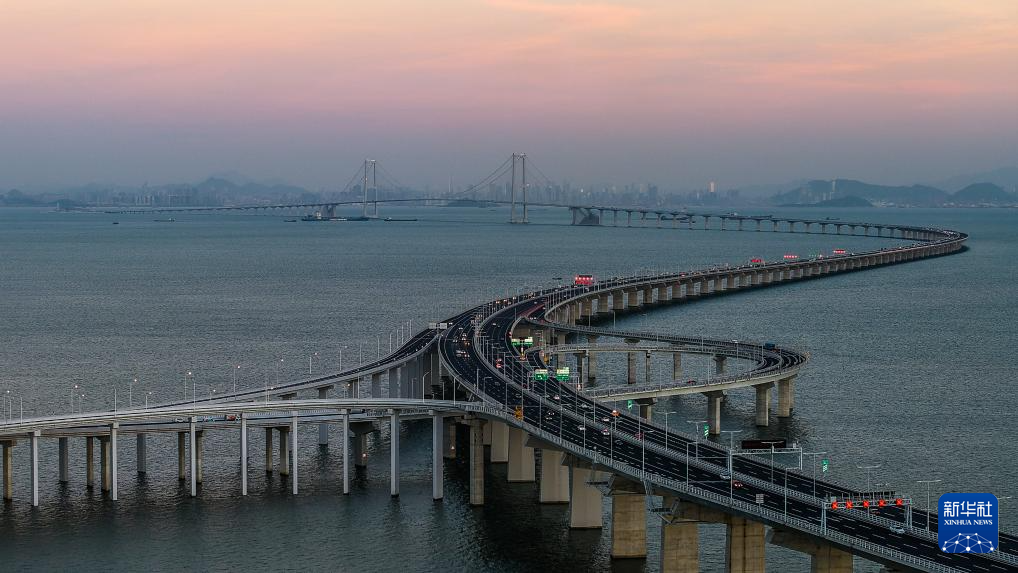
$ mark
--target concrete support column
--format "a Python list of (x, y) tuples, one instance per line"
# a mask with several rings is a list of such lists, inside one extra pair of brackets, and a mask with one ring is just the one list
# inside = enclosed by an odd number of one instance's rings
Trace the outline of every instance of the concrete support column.
[(636, 380), (636, 356), (634, 352), (627, 352), (627, 384), (635, 384)]
[(457, 424), (454, 422), (445, 422), (444, 435), (443, 457), (446, 459), (456, 459), (456, 442)]
[(853, 554), (838, 549), (828, 544), (823, 544), (817, 548), (811, 559), (811, 573), (852, 573), (854, 569)]
[(584, 359), (586, 355), (586, 351), (583, 351), (574, 353), (576, 364), (576, 370), (577, 380), (582, 382), (585, 369), (584, 368)]
[(203, 483), (203, 449), (204, 435), (203, 431), (197, 431), (195, 436), (194, 449), (194, 458), (196, 465), (196, 470), (195, 474), (197, 483), (199, 484)]
[(560, 451), (541, 448), (541, 467), (539, 501), (543, 504), (560, 503), (568, 503), (570, 482), (569, 475), (569, 467), (562, 464), (564, 454)]
[(59, 482), (62, 483), (68, 483), (69, 465), (69, 458), (68, 437), (61, 437), (58, 441), (58, 452)]
[(570, 528), (577, 529), (598, 529), (603, 527), (601, 491), (595, 487), (588, 485), (588, 481), (592, 481), (598, 473), (590, 469), (573, 466), (570, 469)]
[(39, 460), (38, 443), (41, 432), (38, 429), (29, 434), (30, 456), (31, 497), (33, 507), (39, 507)]
[(652, 382), (651, 351), (646, 351), (645, 356), (645, 384), (649, 386)]
[(586, 370), (588, 382), (595, 382), (597, 374), (597, 354), (594, 352), (588, 352), (587, 355), (587, 370)]
[(110, 441), (108, 436), (100, 436), (100, 460), (101, 492), (109, 492), (111, 488), (111, 476)]
[(496, 421), (491, 421), (487, 423), (491, 426), (491, 442), (490, 459), (492, 463), (507, 463), (509, 460), (509, 440), (510, 440), (508, 428), (505, 423)]
[(286, 426), (277, 428), (279, 435), (279, 442), (278, 446), (279, 458), (279, 474), (282, 476), (290, 476), (290, 459), (289, 436), (290, 430)]
[(191, 416), (189, 424), (189, 429), (187, 433), (188, 437), (190, 453), (189, 460), (190, 493), (191, 497), (196, 497), (197, 493), (197, 482), (196, 469), (197, 465), (196, 456), (196, 418)]
[(298, 475), (298, 462), (299, 458), (298, 453), (298, 421), (297, 412), (293, 412), (290, 429), (291, 444), (290, 445), (292, 462), (291, 475), (292, 491), (293, 495), (297, 495), (299, 482)]
[(356, 432), (352, 439), (352, 443), (354, 460), (354, 465), (357, 467), (367, 467), (367, 458), (366, 454), (367, 444), (367, 434)]
[(86, 487), (90, 489), (94, 487), (95, 476), (94, 461), (94, 438), (90, 436), (85, 437), (86, 447)]
[(765, 427), (769, 425), (769, 416), (771, 397), (771, 389), (774, 383), (767, 383), (754, 386), (756, 393), (756, 399), (755, 403), (756, 413), (756, 426)]
[(342, 459), (342, 470), (343, 474), (342, 481), (342, 491), (344, 495), (348, 495), (350, 491), (350, 422), (348, 409), (341, 409), (342, 421), (341, 433)]
[(400, 396), (399, 389), (399, 372), (398, 368), (391, 368), (387, 371), (388, 379), (388, 398), (396, 398)]
[(265, 469), (266, 473), (272, 473), (273, 469), (273, 451), (272, 447), (273, 437), (273, 428), (265, 428)]
[[(683, 573), (691, 571), (699, 571), (699, 538), (698, 523), (675, 519), (670, 522), (662, 523), (660, 533), (660, 573)], [(666, 497), (663, 499), (665, 507), (670, 507), (674, 502), (674, 498)]]
[(390, 465), (391, 469), (390, 484), (390, 490), (391, 496), (395, 497), (399, 495), (399, 474), (400, 470), (399, 447), (399, 436), (400, 430), (399, 413), (394, 410), (390, 410)]
[(682, 377), (681, 360), (681, 352), (673, 352), (673, 373), (672, 377), (673, 381), (676, 380), (680, 380)]
[(240, 450), (241, 486), (241, 492), (242, 496), (248, 495), (248, 422), (246, 413), (241, 413), (240, 418), (241, 423), (240, 436)]
[(617, 493), (612, 495), (611, 553), (612, 559), (627, 558), (645, 558), (647, 553), (646, 544), (646, 495), (627, 493)]
[(723, 392), (719, 391), (710, 391), (702, 393), (707, 397), (707, 417), (710, 427), (708, 432), (712, 435), (720, 435), (720, 411), (721, 403), (724, 397)]
[(615, 312), (623, 311), (625, 307), (623, 297), (623, 291), (612, 291), (611, 295), (612, 299), (612, 310), (617, 311)]
[(534, 448), (526, 446), (527, 435), (524, 430), (513, 427), (509, 429), (509, 462), (507, 476), (508, 482), (535, 482), (535, 463)]
[(138, 474), (147, 474), (147, 434), (138, 434), (136, 437), (136, 468)]
[(663, 285), (658, 287), (657, 288), (657, 301), (661, 303), (670, 302), (672, 297), (668, 285)]
[(791, 415), (792, 407), (792, 378), (779, 380), (778, 385), (778, 417), (785, 418), (789, 417)]
[(639, 408), (639, 413), (640, 417), (646, 420), (650, 420), (652, 416), (652, 409), (658, 398), (642, 398), (635, 400)]
[(723, 355), (715, 355), (714, 359), (716, 366), (716, 371), (719, 375), (725, 373), (725, 368), (727, 357)]
[[(186, 440), (187, 432), (177, 432), (178, 481), (185, 481), (187, 478)], [(92, 438), (88, 438), (87, 444), (91, 450)], [(89, 467), (91, 467), (91, 459), (92, 455), (90, 451), (88, 455), (89, 461)], [(91, 475), (90, 470), (88, 475)]]
[(469, 446), (469, 502), (471, 506), (479, 506), (484, 504), (484, 457), (482, 429), (483, 422), (479, 420), (475, 420), (470, 423)]
[(443, 431), (445, 425), (442, 417), (435, 415), (432, 410), (433, 431), (432, 442), (433, 500), (441, 500), (444, 496), (444, 461), (443, 457), (444, 445)]
[[(321, 423), (318, 427), (318, 444), (321, 445), (327, 446), (329, 442), (329, 425), (326, 423)], [(318, 388), (318, 399), (323, 400), (328, 398), (328, 387)], [(372, 398), (376, 397), (380, 397), (380, 393), (376, 396), (375, 391), (375, 375), (372, 376)]]
[(115, 422), (111, 424), (110, 433), (110, 459), (111, 487), (110, 491), (112, 501), (118, 501), (118, 432), (119, 424)]
[(2, 449), (2, 462), (3, 484), (3, 501), (12, 501), (13, 465), (13, 442), (9, 441), (0, 442), (0, 449)]
[(370, 393), (372, 398), (382, 398), (381, 387), (381, 382), (382, 372), (376, 372), (371, 375)]
[(765, 573), (765, 529), (762, 523), (751, 521), (741, 517), (729, 516), (727, 520), (726, 543), (726, 572), (739, 573)]

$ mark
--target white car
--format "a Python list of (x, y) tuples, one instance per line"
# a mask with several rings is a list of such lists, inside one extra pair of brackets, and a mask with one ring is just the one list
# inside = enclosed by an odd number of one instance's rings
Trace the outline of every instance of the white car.
[(889, 527), (891, 531), (897, 534), (904, 534), (905, 530), (902, 526), (898, 525), (893, 525)]
[(727, 470), (722, 470), (719, 476), (722, 480), (731, 480), (732, 478), (732, 474)]

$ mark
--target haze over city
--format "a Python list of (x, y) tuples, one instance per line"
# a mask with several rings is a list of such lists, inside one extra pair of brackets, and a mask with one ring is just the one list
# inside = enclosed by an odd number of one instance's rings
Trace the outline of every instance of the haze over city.
[(123, 2), (51, 0), (0, 4), (0, 155), (0, 188), (31, 188), (91, 182), (131, 185), (199, 180), (213, 173), (238, 172), (257, 179), (285, 181), (315, 189), (340, 187), (365, 156), (381, 158), (404, 182), (442, 186), (480, 179), (513, 151), (525, 151), (552, 178), (579, 181), (653, 181), (665, 188), (701, 187), (714, 179), (725, 187), (813, 178), (847, 177), (898, 184), (927, 181), (1014, 164), (1018, 140), (1018, 14), (1012, 2), (789, 2), (775, 3), (650, 1), (582, 3), (520, 0), (341, 3), (318, 1)]

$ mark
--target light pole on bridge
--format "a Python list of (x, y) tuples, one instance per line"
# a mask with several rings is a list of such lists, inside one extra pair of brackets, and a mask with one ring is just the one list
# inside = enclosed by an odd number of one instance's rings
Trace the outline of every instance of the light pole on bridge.
[(938, 479), (934, 480), (917, 480), (917, 483), (925, 484), (927, 488), (926, 505), (926, 510), (927, 514), (926, 519), (926, 528), (928, 532), (930, 529), (930, 519), (931, 515), (930, 508), (930, 492), (931, 484), (935, 483), (939, 483), (943, 481), (942, 479)]

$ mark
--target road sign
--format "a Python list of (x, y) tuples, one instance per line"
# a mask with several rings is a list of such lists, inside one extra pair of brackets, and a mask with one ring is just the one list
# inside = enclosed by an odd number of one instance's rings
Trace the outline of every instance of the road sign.
[(757, 493), (755, 497), (755, 500), (756, 504), (761, 505), (764, 503), (764, 494), (762, 493)]
[(825, 458), (821, 460), (821, 465), (822, 473), (826, 473), (829, 471), (830, 461), (829, 459)]
[(709, 431), (710, 427), (709, 424), (704, 424), (703, 427), (703, 434), (704, 438), (708, 438), (709, 436)]
[(523, 407), (521, 406), (516, 406), (515, 409), (515, 417), (519, 420), (523, 420), (524, 416), (523, 411)]
[(627, 409), (631, 410), (632, 409), (634, 404), (633, 400), (627, 400)]

